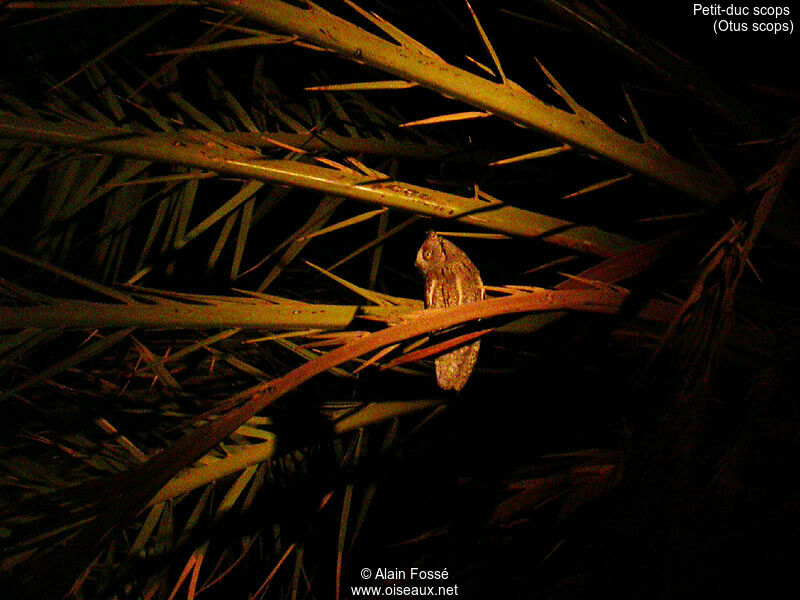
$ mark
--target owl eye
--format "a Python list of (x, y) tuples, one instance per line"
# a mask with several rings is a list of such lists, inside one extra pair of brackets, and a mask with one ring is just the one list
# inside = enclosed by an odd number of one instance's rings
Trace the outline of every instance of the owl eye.
[(425, 259), (430, 259), (432, 255), (432, 251), (430, 250), (426, 250), (423, 255)]

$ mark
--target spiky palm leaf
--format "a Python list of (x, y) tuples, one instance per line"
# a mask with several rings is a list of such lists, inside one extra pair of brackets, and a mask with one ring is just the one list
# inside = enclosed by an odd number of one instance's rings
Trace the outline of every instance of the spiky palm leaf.
[[(190, 597), (213, 585), (237, 597), (346, 597), (367, 554), (355, 542), (364, 527), (378, 537), (367, 515), (376, 493), (399, 486), (382, 475), (396, 452), (428, 449), (428, 456), (407, 463), (437, 472), (436, 443), (459, 418), (487, 420), (474, 445), (485, 455), (530, 417), (543, 437), (511, 456), (504, 473), (484, 479), (467, 470), (457, 502), (477, 494), (483, 517), (419, 523), (410, 536), (418, 553), (397, 568), (453, 557), (449, 568), (478, 591), (484, 584), (465, 542), (475, 534), (497, 549), (535, 538), (525, 563), (548, 561), (566, 538), (556, 523), (580, 521), (589, 502), (616, 488), (622, 508), (664, 491), (694, 499), (721, 488), (698, 480), (697, 467), (726, 458), (719, 476), (739, 480), (760, 420), (778, 383), (769, 363), (779, 351), (778, 332), (735, 315), (733, 301), (763, 229), (783, 250), (795, 251), (796, 219), (780, 227), (768, 220), (798, 159), (796, 128), (764, 120), (740, 100), (679, 58), (607, 8), (551, 0), (543, 4), (573, 27), (585, 29), (643, 68), (619, 98), (568, 92), (583, 73), (556, 74), (559, 52), (523, 70), (519, 47), (495, 37), (483, 18), (527, 19), (516, 9), (495, 16), (484, 3), (439, 11), (413, 3), (387, 19), (352, 3), (326, 8), (307, 2), (212, 1), (66, 2), (7, 2), (2, 11), (7, 60), (0, 91), (0, 254), (0, 364), (7, 415), (3, 441), (3, 568), (20, 597), (59, 596), (72, 587), (78, 597)], [(427, 221), (469, 236), (492, 298), (471, 305), (423, 313), (409, 269)], [(533, 458), (566, 443), (546, 434), (560, 396), (590, 414), (581, 380), (618, 393), (654, 347), (656, 359), (637, 389), (656, 416), (625, 406), (608, 406), (601, 430), (577, 443), (611, 447)], [(431, 427), (450, 399), (433, 391), (427, 358), (491, 332), (473, 394), (455, 401), (456, 420)], [(727, 390), (712, 385), (720, 364), (762, 374), (748, 399), (725, 414), (739, 425), (702, 435), (711, 397)], [(485, 401), (493, 377), (545, 368), (547, 353), (568, 361), (532, 390)], [(670, 115), (655, 115), (648, 98), (631, 90), (654, 75), (687, 100)], [(714, 140), (724, 166), (667, 130), (688, 128), (693, 107), (702, 107), (715, 120), (695, 135)], [(529, 336), (571, 312), (620, 315), (585, 331), (563, 321), (550, 342)], [(753, 152), (735, 144), (739, 132), (768, 139)], [(638, 422), (633, 439), (615, 432), (624, 416)], [(628, 110), (633, 127), (617, 127), (606, 113)], [(489, 63), (456, 54), (467, 43)], [(551, 266), (574, 264), (573, 274), (551, 275)], [(616, 363), (605, 358), (610, 349), (629, 353)], [(559, 340), (586, 347), (564, 354)], [(60, 567), (44, 578), (41, 570), (56, 559)], [(697, 271), (691, 262), (709, 252)]]

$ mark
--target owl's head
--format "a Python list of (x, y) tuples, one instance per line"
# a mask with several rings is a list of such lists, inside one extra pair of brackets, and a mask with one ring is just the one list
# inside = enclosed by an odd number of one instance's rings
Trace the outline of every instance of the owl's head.
[(444, 265), (446, 258), (444, 244), (447, 242), (438, 236), (434, 231), (430, 231), (424, 243), (418, 251), (415, 264), (420, 271), (425, 275), (434, 269)]

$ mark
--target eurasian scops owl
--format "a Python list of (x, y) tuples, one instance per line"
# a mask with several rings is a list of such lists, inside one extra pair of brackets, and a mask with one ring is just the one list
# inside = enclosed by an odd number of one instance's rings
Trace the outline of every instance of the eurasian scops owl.
[[(425, 308), (436, 308), (456, 306), (484, 299), (484, 287), (478, 270), (465, 253), (448, 240), (439, 237), (435, 232), (431, 231), (418, 252), (415, 264), (425, 277)], [(445, 390), (452, 389), (459, 391), (464, 387), (476, 363), (480, 342), (476, 341), (435, 358), (435, 365), (438, 385)]]

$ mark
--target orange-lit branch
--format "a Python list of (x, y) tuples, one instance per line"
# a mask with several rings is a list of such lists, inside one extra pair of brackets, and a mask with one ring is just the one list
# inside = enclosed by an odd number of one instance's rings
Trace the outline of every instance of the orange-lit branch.
[[(118, 525), (135, 517), (161, 489), (178, 473), (188, 467), (241, 426), (254, 415), (291, 390), (328, 369), (388, 345), (432, 331), (487, 317), (536, 311), (570, 310), (606, 313), (617, 313), (628, 294), (624, 289), (609, 286), (597, 289), (555, 291), (544, 289), (535, 292), (481, 301), (457, 307), (429, 310), (418, 313), (408, 321), (367, 335), (304, 364), (281, 377), (252, 389), (250, 400), (216, 420), (188, 434), (172, 447), (160, 453), (136, 470), (120, 475), (110, 488), (107, 507), (79, 533), (61, 547), (56, 555), (45, 553), (41, 558), (47, 562), (55, 560), (62, 566), (48, 583), (51, 590), (65, 592), (95, 556), (95, 549)], [(29, 563), (31, 571), (37, 570), (37, 560)]]

